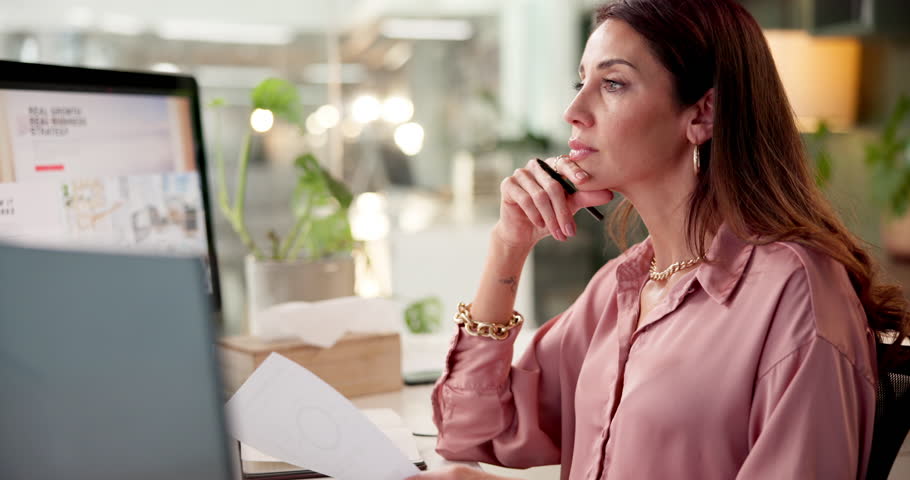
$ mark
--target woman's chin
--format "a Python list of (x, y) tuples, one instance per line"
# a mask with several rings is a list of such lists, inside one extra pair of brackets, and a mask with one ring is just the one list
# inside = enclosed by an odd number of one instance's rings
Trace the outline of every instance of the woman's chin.
[(612, 181), (609, 185), (605, 182), (600, 182), (595, 179), (592, 179), (585, 183), (580, 185), (576, 185), (578, 191), (583, 191), (587, 192), (591, 191), (608, 190), (615, 191), (616, 186)]

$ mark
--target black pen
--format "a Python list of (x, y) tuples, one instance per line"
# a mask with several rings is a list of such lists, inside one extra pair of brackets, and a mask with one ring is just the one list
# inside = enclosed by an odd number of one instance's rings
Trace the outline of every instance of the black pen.
[[(544, 161), (536, 157), (536, 160), (543, 170), (561, 185), (566, 193), (570, 195), (576, 193), (577, 189)], [(604, 221), (604, 215), (595, 207), (590, 206), (584, 208), (599, 221)]]

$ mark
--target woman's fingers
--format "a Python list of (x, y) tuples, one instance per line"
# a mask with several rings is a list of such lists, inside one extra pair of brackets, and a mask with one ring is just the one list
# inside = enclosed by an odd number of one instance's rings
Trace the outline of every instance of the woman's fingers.
[(567, 194), (559, 182), (555, 180), (534, 160), (528, 163), (530, 165), (526, 168), (532, 172), (536, 181), (546, 192), (551, 205), (556, 216), (560, 231), (567, 237), (571, 237), (575, 235), (576, 229), (572, 211), (570, 209), (567, 202)]
[(530, 195), (518, 184), (517, 175), (520, 169), (516, 173), (504, 180), (501, 185), (501, 190), (505, 197), (504, 200), (518, 206), (532, 224), (541, 229), (547, 229), (546, 223), (534, 204), (533, 200)]
[[(563, 230), (562, 225), (554, 204), (554, 193), (559, 194), (560, 192), (556, 191), (550, 186), (540, 183), (534, 171), (534, 166), (529, 165), (528, 167), (517, 170), (514, 176), (517, 182), (521, 187), (531, 198), (535, 207), (542, 217), (548, 229), (553, 237), (561, 241), (565, 241), (567, 237)], [(549, 178), (551, 182), (556, 183), (556, 182)], [(558, 182), (555, 186), (559, 187)]]
[(554, 168), (559, 174), (573, 182), (574, 184), (579, 185), (586, 182), (590, 179), (590, 175), (586, 172), (567, 156), (564, 155), (559, 157), (553, 162)]
[[(539, 229), (548, 231), (551, 236), (560, 241), (564, 241), (576, 235), (576, 225), (573, 214), (579, 209), (589, 205), (608, 203), (612, 198), (612, 193), (608, 191), (592, 192), (580, 192), (569, 196), (560, 183), (550, 176), (539, 164), (536, 159), (531, 159), (525, 167), (517, 169), (512, 175), (504, 179), (500, 187), (504, 204), (517, 205), (530, 224)], [(559, 173), (564, 176), (574, 176), (576, 184), (586, 182), (591, 177), (573, 162), (565, 157), (558, 161)], [(546, 161), (550, 166), (557, 163), (552, 158)]]
[(574, 194), (569, 197), (569, 207), (572, 212), (576, 212), (582, 208), (593, 206), (605, 205), (614, 199), (614, 192), (607, 190), (596, 190), (594, 191), (580, 191)]

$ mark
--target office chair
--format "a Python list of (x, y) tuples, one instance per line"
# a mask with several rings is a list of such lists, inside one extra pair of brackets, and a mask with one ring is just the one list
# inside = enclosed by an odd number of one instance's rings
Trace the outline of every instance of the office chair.
[(903, 345), (895, 346), (894, 361), (890, 367), (883, 367), (881, 361), (887, 345), (878, 343), (877, 350), (880, 365), (872, 446), (866, 480), (886, 480), (898, 453), (910, 429), (910, 346)]

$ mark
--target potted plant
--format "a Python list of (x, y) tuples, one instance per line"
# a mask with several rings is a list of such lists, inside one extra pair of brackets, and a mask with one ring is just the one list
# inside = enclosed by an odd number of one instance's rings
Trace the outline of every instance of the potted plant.
[[(220, 209), (248, 251), (245, 266), (249, 330), (256, 335), (255, 313), (275, 304), (293, 301), (314, 301), (354, 294), (355, 271), (353, 254), (356, 244), (352, 236), (348, 215), (353, 195), (344, 184), (331, 176), (311, 153), (302, 154), (295, 160), (296, 186), (289, 201), (289, 213), (294, 219), (293, 227), (282, 236), (274, 229), (267, 232), (263, 245), (248, 231), (245, 219), (245, 199), (251, 142), (254, 134), (251, 129), (246, 132), (239, 156), (236, 190), (232, 196), (228, 193), (224, 160), (219, 139), (216, 154), (218, 202)], [(296, 86), (283, 80), (271, 78), (259, 84), (252, 92), (252, 108), (269, 110), (277, 118), (296, 124), (300, 121), (300, 104)], [(224, 102), (217, 100), (211, 105), (216, 108), (223, 106)]]
[(902, 94), (888, 119), (878, 140), (868, 143), (866, 147), (866, 164), (871, 170), (870, 176), (873, 199), (884, 208), (882, 219), (882, 241), (887, 252), (894, 258), (900, 260), (910, 260), (910, 214), (907, 209), (910, 204), (910, 131), (901, 128), (910, 111), (910, 97)]

